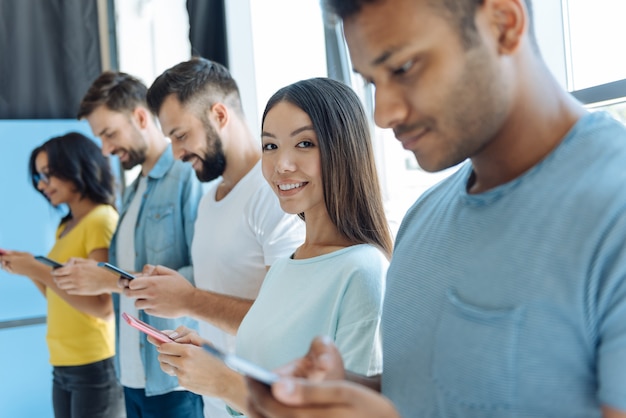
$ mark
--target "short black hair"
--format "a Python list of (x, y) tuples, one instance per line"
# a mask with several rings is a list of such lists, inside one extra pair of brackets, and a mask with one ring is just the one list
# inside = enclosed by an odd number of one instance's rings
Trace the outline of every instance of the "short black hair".
[(143, 106), (147, 108), (146, 97), (147, 89), (146, 85), (136, 78), (128, 74), (121, 72), (106, 71), (101, 74), (92, 84), (81, 101), (77, 116), (79, 120), (90, 115), (97, 108), (103, 105), (112, 111), (125, 112), (131, 112), (138, 106)]
[[(438, 10), (442, 11), (443, 15), (449, 18), (455, 26), (459, 28), (463, 43), (466, 47), (470, 47), (475, 44), (477, 37), (477, 29), (475, 25), (475, 17), (476, 9), (484, 3), (484, 0), (426, 0), (431, 6)], [(343, 20), (354, 16), (360, 12), (363, 7), (369, 4), (377, 3), (384, 0), (324, 0), (326, 8)], [(534, 30), (532, 6), (532, 0), (524, 0), (529, 13), (529, 33), (534, 48), (538, 51)]]
[(114, 206), (115, 199), (114, 188), (115, 179), (108, 158), (102, 155), (100, 147), (92, 140), (79, 132), (70, 132), (62, 136), (52, 138), (36, 148), (31, 153), (29, 161), (29, 174), (33, 187), (47, 199), (44, 193), (37, 188), (38, 184), (36, 178), (37, 170), (35, 162), (37, 157), (41, 152), (46, 152), (48, 159), (48, 174), (58, 178), (72, 183), (81, 196), (99, 204), (108, 204)]
[(204, 107), (209, 107), (218, 102), (223, 102), (243, 115), (243, 110), (238, 86), (228, 69), (219, 63), (200, 57), (194, 57), (190, 60), (177, 64), (158, 76), (147, 92), (147, 102), (149, 107), (154, 114), (158, 114), (165, 99), (173, 93), (183, 106), (193, 101), (200, 101)]

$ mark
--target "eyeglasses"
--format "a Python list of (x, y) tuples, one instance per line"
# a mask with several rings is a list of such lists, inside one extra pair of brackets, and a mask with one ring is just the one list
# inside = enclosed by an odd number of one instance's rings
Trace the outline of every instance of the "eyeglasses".
[(50, 175), (45, 173), (37, 172), (33, 174), (33, 182), (38, 185), (40, 181), (47, 185), (50, 181)]

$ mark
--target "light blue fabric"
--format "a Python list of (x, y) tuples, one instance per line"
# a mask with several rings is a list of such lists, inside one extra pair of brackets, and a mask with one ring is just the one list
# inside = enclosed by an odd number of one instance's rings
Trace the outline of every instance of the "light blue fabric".
[(312, 338), (324, 335), (332, 338), (342, 354), (346, 369), (365, 375), (379, 374), (382, 369), (382, 359), (379, 327), (384, 289), (384, 279), (389, 263), (380, 250), (370, 245), (363, 244), (353, 246), (314, 258), (298, 260), (287, 258), (277, 260), (271, 267), (263, 283), (258, 297), (239, 327), (236, 343), (236, 352), (241, 356), (269, 369), (273, 369), (307, 353)]
[(485, 193), (470, 196), (465, 189), (473, 169), (469, 163), (421, 197), (408, 213), (401, 225), (387, 279), (387, 291), (382, 322), (384, 362), (382, 389), (405, 417), (601, 417), (601, 403), (626, 411), (626, 129), (605, 113), (591, 113), (580, 120), (553, 153), (520, 177)]
[[(193, 271), (191, 263), (191, 247), (198, 204), (203, 194), (203, 185), (198, 181), (191, 165), (174, 159), (170, 144), (166, 149), (148, 175), (148, 182), (146, 192), (143, 197), (135, 231), (135, 270), (140, 272), (145, 264), (160, 265), (175, 269), (193, 284)], [(146, 396), (166, 394), (178, 386), (177, 378), (165, 374), (160, 368), (155, 347), (147, 341), (142, 333), (140, 348), (146, 376)], [(180, 324), (197, 330), (197, 322), (189, 318), (170, 319), (151, 316), (140, 310), (139, 318), (158, 329), (176, 329)], [(120, 223), (135, 194), (139, 177), (125, 190), (120, 218)], [(115, 317), (117, 322), (117, 350), (119, 350), (119, 326), (128, 326), (119, 322), (119, 294), (114, 294)], [(112, 264), (116, 265), (117, 232), (113, 238), (109, 251), (109, 257)], [(119, 360), (116, 366), (119, 373)]]

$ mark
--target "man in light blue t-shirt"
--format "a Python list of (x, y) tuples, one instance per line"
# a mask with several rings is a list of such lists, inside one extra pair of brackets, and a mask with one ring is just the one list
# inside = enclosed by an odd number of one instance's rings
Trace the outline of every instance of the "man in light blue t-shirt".
[[(468, 161), (453, 175), (424, 194), (408, 212), (400, 228), (388, 275), (382, 323), (384, 373), (374, 380), (348, 374), (345, 381), (337, 350), (326, 341), (316, 339), (307, 357), (284, 371), (312, 381), (285, 379), (269, 389), (250, 381), (250, 402), (260, 416), (389, 417), (626, 417), (626, 130), (606, 113), (589, 113), (556, 83), (541, 58), (531, 28), (530, 0), (437, 1), (427, 0), (330, 0), (330, 5), (341, 18), (354, 69), (376, 86), (376, 124), (392, 129), (404, 148), (413, 152), (420, 166), (428, 171), (438, 171)], [(364, 383), (381, 392), (383, 396), (354, 382)]]

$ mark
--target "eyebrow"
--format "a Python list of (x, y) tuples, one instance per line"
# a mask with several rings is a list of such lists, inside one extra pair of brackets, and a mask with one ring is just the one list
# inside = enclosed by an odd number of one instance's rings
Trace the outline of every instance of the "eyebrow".
[[(314, 131), (314, 129), (312, 125), (308, 125), (297, 129), (290, 133), (291, 137), (295, 136), (301, 132), (309, 130)], [(262, 137), (266, 137), (275, 138), (277, 137), (269, 132), (263, 131), (261, 135)]]
[(391, 55), (396, 51), (392, 50), (388, 50), (386, 51), (385, 51), (373, 60), (371, 63), (372, 66), (377, 66), (383, 63), (388, 60)]
[(108, 129), (108, 127), (105, 128), (98, 134), (96, 136), (100, 137), (104, 135)]
[[(380, 65), (386, 62), (393, 54), (402, 49), (402, 47), (393, 47), (384, 51), (378, 56), (371, 61), (370, 65), (375, 67), (376, 66)], [(360, 73), (357, 69), (353, 67), (353, 71), (360, 74)]]

